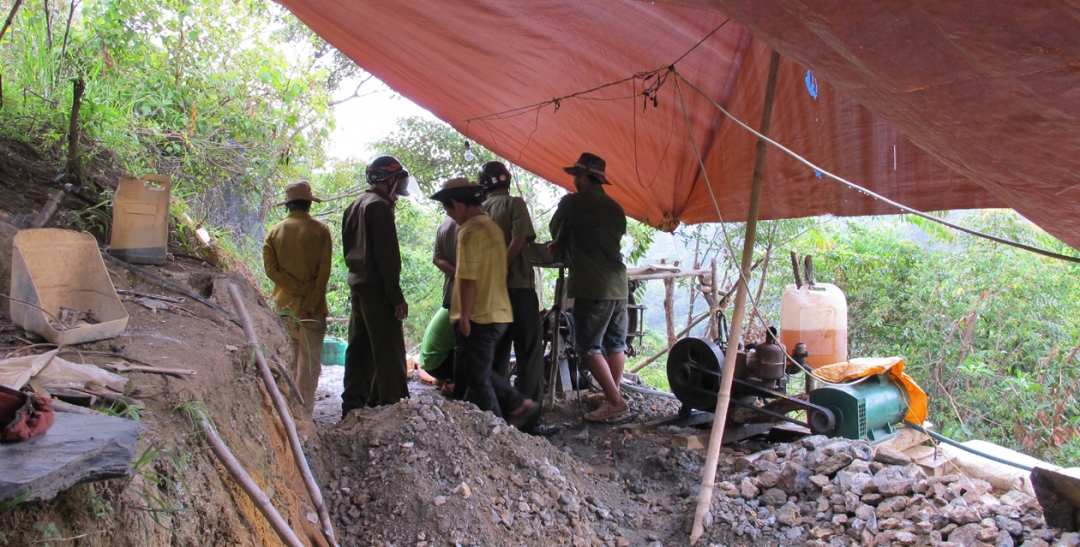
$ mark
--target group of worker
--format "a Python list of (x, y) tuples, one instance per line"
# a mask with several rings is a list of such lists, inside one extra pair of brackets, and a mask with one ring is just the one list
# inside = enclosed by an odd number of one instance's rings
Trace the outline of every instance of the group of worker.
[[(476, 182), (463, 177), (447, 180), (431, 198), (441, 204), (448, 217), (437, 230), (432, 262), (445, 274), (442, 307), (428, 323), (420, 364), (441, 383), (445, 395), (468, 401), (531, 434), (546, 435), (558, 430), (541, 422), (540, 413), (545, 381), (541, 317), (529, 247), (536, 237), (525, 200), (509, 194), (512, 172), (501, 162), (484, 163)], [(379, 156), (366, 167), (367, 189), (346, 209), (342, 222), (343, 255), (349, 274), (351, 312), (342, 401), (342, 417), (357, 408), (391, 404), (409, 396), (403, 325), (409, 310), (400, 283), (402, 263), (394, 217), (396, 200), (410, 194), (411, 176), (394, 156)], [(598, 408), (585, 416), (588, 421), (608, 421), (630, 412), (618, 389), (625, 361), (627, 320), (627, 280), (620, 245), (627, 226), (623, 210), (602, 188), (608, 184), (604, 159), (584, 152), (575, 164), (563, 169), (573, 177), (575, 192), (563, 197), (551, 219), (549, 251), (569, 266), (568, 295), (575, 299), (572, 311), (576, 352), (604, 392), (585, 399)], [(263, 249), (266, 274), (274, 282), (273, 301), (286, 320), (293, 350), (294, 378), (308, 414), (312, 414), (321, 366), (321, 349), (326, 330), (326, 292), (332, 257), (330, 228), (309, 216), (311, 202), (319, 202), (306, 181), (288, 184), (282, 204), (288, 208), (288, 216), (269, 230)], [(508, 379), (511, 345), (516, 356), (515, 386)]]

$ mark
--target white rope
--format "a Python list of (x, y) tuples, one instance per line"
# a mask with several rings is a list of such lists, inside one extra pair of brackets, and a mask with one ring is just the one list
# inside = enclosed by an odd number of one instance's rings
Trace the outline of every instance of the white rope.
[[(831, 179), (903, 211), (920, 217), (969, 234), (1052, 258), (1076, 263), (1080, 263), (1080, 258), (1056, 253), (1001, 238), (949, 222), (903, 205), (855, 184), (827, 171), (752, 128), (736, 118), (702, 91), (691, 83), (682, 78), (681, 74), (676, 73), (677, 82), (683, 81), (692, 89), (708, 101), (729, 119), (747, 131), (787, 154), (798, 161)], [(712, 194), (710, 184), (710, 196)]]

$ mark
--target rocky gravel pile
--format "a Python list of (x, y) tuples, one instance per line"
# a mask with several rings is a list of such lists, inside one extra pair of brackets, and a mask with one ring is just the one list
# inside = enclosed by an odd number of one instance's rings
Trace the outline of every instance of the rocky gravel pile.
[[(541, 546), (610, 547), (687, 545), (704, 454), (671, 446), (669, 428), (636, 437), (610, 426), (576, 425), (565, 429), (561, 437), (539, 438), (526, 435), (470, 404), (425, 394), (389, 406), (352, 412), (343, 422), (322, 431), (323, 490), (344, 546)], [(714, 501), (701, 545), (810, 545), (814, 546), (903, 545), (1029, 547), (1080, 545), (1079, 537), (1046, 527), (1036, 499), (1016, 491), (997, 496), (987, 482), (954, 474), (931, 478), (901, 453), (862, 442), (814, 436), (759, 452), (760, 441), (723, 450)]]
[[(636, 505), (623, 485), (610, 474), (599, 475), (545, 440), (523, 434), (496, 417), (470, 404), (424, 395), (389, 406), (355, 412), (323, 438), (324, 463), (332, 479), (325, 487), (332, 517), (336, 517), (344, 545), (406, 545), (424, 547), (431, 545), (571, 545), (579, 547), (596, 545), (639, 546), (650, 521), (641, 514), (632, 514), (603, 500), (613, 499)], [(639, 531), (631, 538), (626, 536), (629, 530)]]
[(1036, 498), (1015, 490), (997, 497), (988, 482), (955, 474), (929, 476), (903, 454), (887, 448), (874, 449), (867, 443), (813, 436), (755, 456), (736, 460), (729, 476), (716, 487), (719, 493), (713, 512), (720, 527), (728, 526), (738, 535), (769, 544), (818, 546), (929, 545), (944, 547), (996, 547), (1066, 545), (1080, 545), (1080, 537), (1046, 527)]

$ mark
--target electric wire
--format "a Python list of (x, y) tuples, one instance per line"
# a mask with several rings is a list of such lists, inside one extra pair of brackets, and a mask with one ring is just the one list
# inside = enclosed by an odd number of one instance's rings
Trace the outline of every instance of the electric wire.
[(945, 443), (960, 449), (996, 462), (1018, 468), (1027, 471), (1032, 471), (1035, 467), (1016, 462), (969, 447), (933, 431), (924, 428), (917, 424), (905, 419), (904, 424), (916, 430), (926, 434), (935, 440)]

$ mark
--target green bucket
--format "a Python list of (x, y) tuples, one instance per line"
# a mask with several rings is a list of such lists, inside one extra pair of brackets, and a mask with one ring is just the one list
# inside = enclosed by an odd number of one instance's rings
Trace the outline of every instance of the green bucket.
[(330, 337), (325, 337), (322, 352), (322, 365), (327, 366), (344, 366), (345, 354), (347, 346), (346, 342), (338, 338)]

